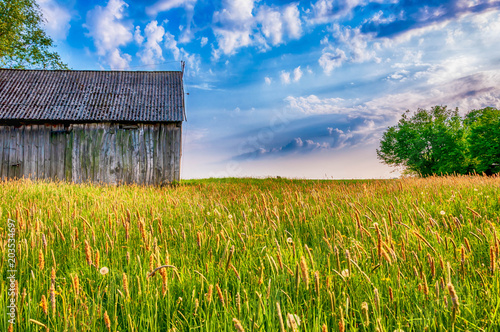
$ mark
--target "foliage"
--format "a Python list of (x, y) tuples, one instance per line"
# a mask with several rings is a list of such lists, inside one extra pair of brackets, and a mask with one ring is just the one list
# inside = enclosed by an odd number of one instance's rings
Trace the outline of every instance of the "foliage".
[[(279, 179), (233, 179), (229, 181), (191, 181), (173, 188), (165, 188), (36, 182), (25, 180), (0, 182), (0, 271), (2, 280), (8, 280), (7, 247), (8, 218), (15, 219), (17, 299), (16, 331), (217, 331), (234, 331), (232, 326), (238, 322), (238, 331), (296, 331), (286, 328), (287, 317), (300, 317), (299, 331), (335, 331), (342, 325), (342, 331), (497, 331), (500, 325), (499, 215), (500, 177), (463, 176), (374, 181), (306, 181)], [(0, 284), (0, 330), (7, 331), (8, 281)], [(169, 265), (152, 276), (150, 272), (162, 265)]]
[(470, 126), (470, 132), (468, 137), (469, 151), (475, 165), (475, 168), (478, 173), (492, 174), (500, 171), (500, 111), (492, 108), (487, 108), (479, 110), (475, 110), (468, 113), (465, 118), (465, 122)]
[(470, 112), (463, 118), (459, 115), (458, 110), (450, 110), (445, 106), (437, 106), (428, 111), (422, 108), (410, 116), (410, 111), (404, 113), (396, 126), (391, 127), (383, 134), (377, 154), (379, 158), (388, 165), (405, 168), (407, 172), (411, 172), (424, 176), (444, 174), (467, 174), (475, 171), (480, 173), (485, 172), (493, 173), (495, 169), (492, 164), (500, 162), (499, 155), (500, 148), (499, 127), (500, 111), (490, 108)]
[(67, 67), (62, 61), (57, 53), (51, 50), (54, 46), (52, 39), (42, 30), (43, 19), (41, 11), (35, 0), (0, 0), (0, 67), (5, 68), (34, 69), (67, 69)]

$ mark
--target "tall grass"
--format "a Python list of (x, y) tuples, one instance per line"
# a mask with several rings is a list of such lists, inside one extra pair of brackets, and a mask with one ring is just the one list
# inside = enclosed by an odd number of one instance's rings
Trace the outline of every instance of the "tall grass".
[[(7, 276), (7, 218), (17, 220), (17, 250), (18, 310), (15, 331), (368, 331), (499, 330), (500, 278), (498, 268), (499, 249), (500, 181), (498, 177), (462, 177), (374, 181), (304, 181), (280, 179), (246, 179), (190, 181), (176, 187), (102, 186), (38, 182), (26, 180), (0, 182), (0, 257), (3, 281)], [(6, 312), (8, 282), (0, 283), (0, 330), (8, 331), (9, 326)]]

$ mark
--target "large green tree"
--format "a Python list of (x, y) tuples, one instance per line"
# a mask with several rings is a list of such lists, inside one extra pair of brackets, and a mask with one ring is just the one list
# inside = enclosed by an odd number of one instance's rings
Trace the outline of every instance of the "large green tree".
[(493, 108), (484, 108), (486, 109), (474, 110), (465, 115), (464, 124), (469, 128), (468, 140), (469, 150), (469, 154), (477, 173), (493, 174), (500, 171), (500, 111)]
[(0, 0), (0, 67), (5, 68), (48, 69), (67, 69), (67, 66), (62, 62), (60, 57), (53, 49), (54, 45), (52, 40), (45, 32), (42, 27), (44, 21), (41, 10), (34, 0)]
[(427, 176), (437, 174), (450, 174), (457, 173), (462, 174), (468, 172), (470, 168), (470, 163), (467, 153), (467, 129), (463, 124), (462, 119), (458, 113), (458, 109), (454, 110), (449, 109), (445, 106), (436, 106), (430, 110), (420, 109), (412, 115), (407, 111), (401, 118), (396, 126), (391, 127), (384, 133), (380, 143), (380, 147), (377, 151), (378, 158), (388, 165), (402, 167), (407, 172)]

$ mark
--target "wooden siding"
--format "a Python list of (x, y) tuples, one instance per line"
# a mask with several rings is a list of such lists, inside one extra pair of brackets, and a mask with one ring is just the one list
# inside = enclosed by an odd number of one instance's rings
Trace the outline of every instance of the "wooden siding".
[(0, 179), (20, 178), (61, 180), (78, 183), (87, 182), (108, 183), (112, 184), (131, 183), (150, 185), (164, 184), (180, 180), (181, 134), (181, 123), (157, 124), (142, 124), (86, 123), (84, 124), (33, 124), (17, 126), (0, 125)]

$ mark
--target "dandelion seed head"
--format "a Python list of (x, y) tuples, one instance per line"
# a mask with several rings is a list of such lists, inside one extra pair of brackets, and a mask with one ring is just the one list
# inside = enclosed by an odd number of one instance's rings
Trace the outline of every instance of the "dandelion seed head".
[(100, 272), (101, 275), (105, 275), (109, 272), (109, 268), (105, 267), (102, 267), (99, 272)]

